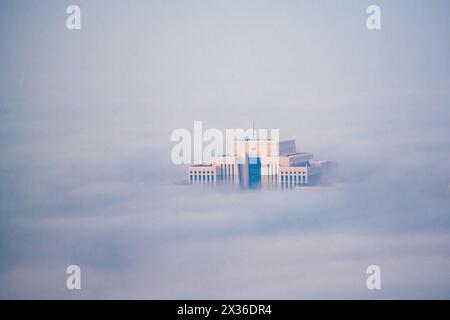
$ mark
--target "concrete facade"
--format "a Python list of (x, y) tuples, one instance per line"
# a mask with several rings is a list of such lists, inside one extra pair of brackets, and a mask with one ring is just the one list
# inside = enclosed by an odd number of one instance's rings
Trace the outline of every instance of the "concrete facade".
[(300, 153), (296, 152), (295, 139), (248, 139), (244, 140), (235, 140), (232, 146), (230, 155), (215, 156), (210, 163), (196, 164), (189, 166), (189, 182), (207, 182), (214, 183), (226, 181), (237, 182), (245, 185), (258, 184), (269, 182), (272, 184), (302, 186), (319, 184), (323, 173), (329, 162), (325, 160), (313, 160), (313, 154), (302, 152)]

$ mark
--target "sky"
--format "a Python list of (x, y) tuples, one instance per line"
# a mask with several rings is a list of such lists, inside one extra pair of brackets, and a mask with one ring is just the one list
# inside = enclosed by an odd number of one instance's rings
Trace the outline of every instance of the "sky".
[[(450, 298), (450, 70), (449, 1), (213, 1), (1, 1), (0, 9), (0, 298), (89, 298), (168, 298), (379, 299)], [(230, 189), (200, 188), (183, 185), (187, 167), (171, 164), (171, 133), (179, 127), (192, 131), (195, 120), (202, 120), (205, 128), (268, 128), (279, 128), (281, 136), (296, 138), (298, 151), (312, 152), (316, 158), (337, 161), (336, 187), (302, 188), (293, 192), (263, 190), (243, 192)], [(65, 286), (67, 265), (78, 264), (82, 271), (82, 291), (68, 291)], [(382, 269), (382, 290), (366, 290), (366, 266), (377, 263)], [(70, 31), (66, 29), (66, 7), (76, 3), (81, 7), (82, 30)], [(368, 31), (366, 8), (374, 2), (381, 7), (382, 30)]]

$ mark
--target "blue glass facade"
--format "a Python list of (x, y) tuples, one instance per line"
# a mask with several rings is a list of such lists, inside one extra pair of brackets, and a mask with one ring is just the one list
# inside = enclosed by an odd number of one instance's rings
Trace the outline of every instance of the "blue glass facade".
[(259, 187), (261, 184), (261, 161), (259, 157), (249, 157), (248, 171), (249, 177), (249, 187), (252, 188)]

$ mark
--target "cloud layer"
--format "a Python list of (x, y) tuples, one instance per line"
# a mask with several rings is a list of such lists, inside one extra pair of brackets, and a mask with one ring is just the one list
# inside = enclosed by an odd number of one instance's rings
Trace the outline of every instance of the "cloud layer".
[[(99, 1), (79, 1), (85, 21), (79, 33), (65, 30), (65, 5), (48, 2), (29, 1), (0, 4), (0, 151), (0, 298), (385, 298), (450, 298), (450, 200), (448, 187), (450, 180), (449, 41), (448, 2), (438, 0), (432, 5), (418, 0), (394, 3), (381, 1), (384, 27), (378, 34), (365, 30), (365, 4), (348, 0), (337, 6), (324, 1), (290, 2), (250, 1), (237, 5), (230, 2), (134, 2), (128, 5)], [(171, 132), (180, 126), (192, 130), (193, 120), (203, 120), (206, 127), (226, 128), (245, 127), (256, 121), (257, 127), (279, 128), (282, 136), (296, 136), (298, 149), (338, 162), (337, 186), (284, 191), (246, 191), (230, 188), (205, 188), (183, 185), (186, 169), (170, 164)], [(82, 290), (76, 293), (65, 289), (66, 266), (77, 263), (82, 269)], [(377, 263), (382, 269), (382, 291), (366, 290), (366, 266)]]

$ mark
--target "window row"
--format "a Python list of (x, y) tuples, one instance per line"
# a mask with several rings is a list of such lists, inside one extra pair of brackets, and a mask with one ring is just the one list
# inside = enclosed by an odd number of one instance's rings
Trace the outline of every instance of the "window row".
[(213, 182), (215, 178), (214, 175), (190, 175), (190, 181), (209, 181)]
[(286, 181), (301, 182), (306, 182), (307, 180), (307, 176), (305, 175), (281, 175), (280, 177), (282, 182)]
[(293, 174), (306, 174), (306, 172), (304, 171), (282, 171), (281, 170), (280, 175)]
[(232, 164), (222, 164), (221, 163), (220, 168), (221, 175), (234, 175), (234, 165)]

